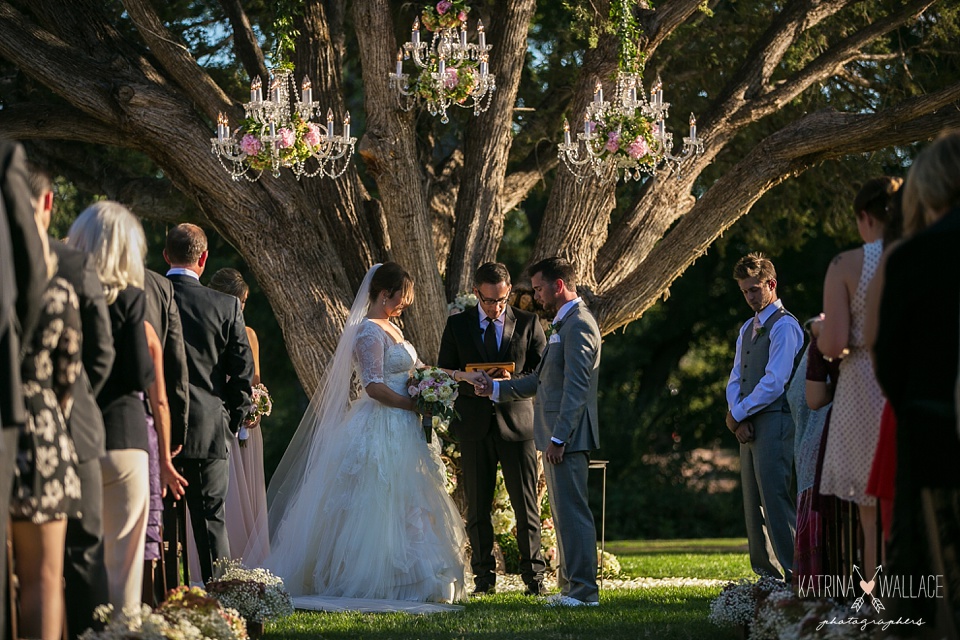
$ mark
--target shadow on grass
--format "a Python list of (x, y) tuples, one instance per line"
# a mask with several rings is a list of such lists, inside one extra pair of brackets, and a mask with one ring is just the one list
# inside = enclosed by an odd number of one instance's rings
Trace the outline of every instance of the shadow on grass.
[(378, 614), (301, 612), (267, 627), (266, 640), (347, 639), (391, 640), (408, 638), (431, 639), (465, 638), (517, 640), (531, 638), (566, 640), (573, 638), (601, 638), (605, 640), (633, 640), (639, 638), (674, 640), (709, 637), (724, 640), (737, 637), (712, 625), (707, 619), (710, 601), (720, 589), (659, 588), (628, 591), (608, 591), (603, 593), (600, 606), (595, 608), (556, 609), (544, 606), (543, 601), (512, 594), (498, 595), (467, 603), (462, 613), (415, 616), (404, 614)]

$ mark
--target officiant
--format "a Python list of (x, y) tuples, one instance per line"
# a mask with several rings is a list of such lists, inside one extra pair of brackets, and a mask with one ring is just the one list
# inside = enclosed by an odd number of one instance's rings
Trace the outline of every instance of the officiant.
[[(491, 515), (496, 485), (497, 465), (501, 466), (506, 488), (516, 516), (521, 575), (528, 595), (541, 595), (545, 565), (541, 547), (540, 511), (537, 498), (538, 460), (533, 438), (533, 398), (499, 405), (475, 394), (472, 385), (461, 383), (455, 407), (460, 416), (451, 423), (450, 432), (459, 442), (463, 480), (467, 499), (467, 531), (472, 551), (471, 565), (475, 578), (474, 595), (493, 594), (496, 589), (496, 565), (493, 553), (494, 533)], [(534, 375), (547, 341), (536, 314), (508, 305), (512, 277), (502, 263), (488, 262), (476, 269), (473, 290), (479, 304), (448, 318), (441, 342), (437, 363), (439, 367), (462, 370), (471, 364), (493, 364), (488, 373), (495, 378)]]

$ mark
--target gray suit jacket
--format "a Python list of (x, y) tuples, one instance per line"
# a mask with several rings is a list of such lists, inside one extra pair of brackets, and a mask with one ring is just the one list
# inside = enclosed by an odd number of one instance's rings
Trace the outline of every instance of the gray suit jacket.
[(566, 452), (594, 450), (599, 447), (597, 395), (601, 349), (601, 335), (595, 319), (582, 302), (572, 308), (559, 324), (559, 329), (549, 341), (536, 374), (499, 382), (499, 401), (504, 402), (535, 396), (534, 438), (538, 450), (545, 451), (552, 436), (564, 442)]
[(168, 278), (147, 269), (145, 275), (146, 319), (156, 330), (163, 349), (164, 379), (169, 405), (171, 424), (171, 450), (183, 444), (185, 436), (189, 412), (189, 375), (179, 309), (176, 304), (173, 284)]

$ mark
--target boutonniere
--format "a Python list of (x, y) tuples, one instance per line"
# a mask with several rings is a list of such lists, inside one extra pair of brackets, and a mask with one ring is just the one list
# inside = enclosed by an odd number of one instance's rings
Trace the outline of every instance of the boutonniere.
[(548, 339), (550, 338), (558, 332), (559, 328), (555, 323), (549, 323), (545, 331), (545, 334)]
[(762, 326), (756, 330), (756, 336), (754, 337), (760, 337), (764, 335), (767, 331), (767, 327), (766, 326)]

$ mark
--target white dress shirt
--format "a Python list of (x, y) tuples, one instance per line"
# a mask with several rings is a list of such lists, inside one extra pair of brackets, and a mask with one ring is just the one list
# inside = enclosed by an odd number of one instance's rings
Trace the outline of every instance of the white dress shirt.
[[(499, 349), (502, 344), (502, 338), (503, 334), (506, 308), (504, 310), (495, 320), (495, 326), (497, 345)], [(480, 306), (478, 304), (477, 306), (479, 317), (479, 325), (481, 330), (481, 334), (485, 333), (487, 325), (490, 319)]]
[(166, 276), (177, 275), (184, 275), (189, 276), (199, 281), (200, 277), (196, 272), (188, 268), (178, 267), (171, 267), (167, 272)]
[[(764, 374), (753, 391), (742, 400), (739, 400), (740, 385), (741, 352), (743, 335), (751, 330), (755, 318), (751, 317), (741, 328), (738, 335), (734, 364), (726, 390), (728, 407), (734, 419), (740, 422), (766, 407), (782, 395), (793, 371), (794, 359), (802, 347), (804, 340), (802, 330), (797, 322), (789, 317), (774, 324), (770, 334), (770, 351)], [(762, 325), (778, 310), (784, 306), (778, 298), (755, 316)]]

